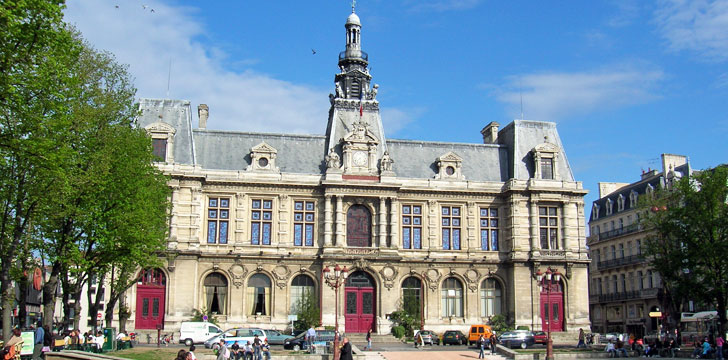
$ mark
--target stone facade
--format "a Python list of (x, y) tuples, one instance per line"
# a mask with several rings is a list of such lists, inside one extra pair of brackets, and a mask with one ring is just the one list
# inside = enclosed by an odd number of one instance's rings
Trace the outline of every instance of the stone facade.
[(567, 332), (589, 327), (587, 257), (582, 184), (574, 179), (554, 123), (517, 120), (500, 129), (494, 121), (483, 129), (484, 145), (385, 139), (377, 97), (378, 85), (369, 86), (368, 55), (360, 49), (361, 21), (353, 12), (346, 21), (347, 48), (340, 54), (326, 135), (267, 134), (210, 130), (215, 118), (207, 119), (208, 107), (204, 106), (204, 124), (193, 130), (189, 101), (142, 99), (138, 126), (149, 129), (162, 160), (157, 165), (170, 176), (173, 191), (169, 239), (164, 268), (156, 270), (165, 280), (130, 289), (126, 302), (132, 310), (129, 328), (147, 328), (156, 321), (174, 330), (197, 309), (214, 309), (223, 327), (250, 325), (268, 328), (286, 328), (292, 305), (302, 292), (311, 291), (320, 305), (323, 325), (335, 324), (335, 292), (323, 282), (322, 268), (339, 264), (349, 269), (350, 283), (339, 292), (339, 324), (346, 332), (359, 332), (370, 323), (377, 333), (389, 333), (391, 324), (386, 316), (401, 307), (405, 291), (415, 295), (425, 327), (439, 331), (483, 323), (501, 312), (518, 326), (541, 329), (541, 294), (534, 274), (549, 267), (563, 273), (561, 307), (557, 326)]
[(639, 222), (640, 211), (638, 202), (641, 197), (651, 195), (654, 191), (668, 187), (677, 179), (690, 173), (691, 169), (686, 157), (681, 155), (661, 154), (663, 171), (651, 170), (643, 173), (639, 181), (632, 183), (599, 183), (600, 192), (599, 199), (593, 202), (589, 223), (591, 231), (587, 240), (592, 260), (590, 271), (591, 292), (590, 299), (590, 311), (592, 323), (592, 331), (603, 333), (610, 332), (631, 333), (638, 337), (656, 332), (659, 325), (668, 321), (667, 317), (659, 318), (649, 316), (649, 312), (661, 312), (664, 293), (659, 274), (651, 268), (642, 255), (642, 245), (649, 233), (640, 227)]

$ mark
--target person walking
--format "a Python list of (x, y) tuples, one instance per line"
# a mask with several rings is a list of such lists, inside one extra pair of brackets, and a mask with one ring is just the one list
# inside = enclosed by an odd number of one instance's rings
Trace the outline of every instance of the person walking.
[(484, 353), (485, 347), (485, 339), (483, 335), (481, 334), (479, 338), (477, 343), (479, 348), (479, 352), (478, 359), (484, 359), (485, 357), (485, 351)]
[(313, 347), (316, 336), (316, 332), (313, 326), (311, 326), (307, 331), (306, 336), (306, 340), (309, 350), (310, 353), (314, 353), (314, 351)]
[(577, 348), (586, 348), (585, 339), (585, 334), (582, 327), (581, 329), (580, 327), (579, 331)]
[(367, 344), (364, 350), (365, 351), (371, 351), (372, 349), (372, 329), (369, 329), (367, 333), (366, 338)]
[(352, 347), (347, 337), (344, 337), (340, 352), (340, 360), (353, 360)]
[(257, 334), (254, 337), (253, 343), (254, 359), (257, 360), (262, 360), (262, 356), (261, 349), (262, 342)]
[(42, 349), (44, 345), (45, 335), (45, 331), (43, 328), (42, 320), (37, 322), (37, 327), (34, 333), (33, 351), (32, 360), (42, 360)]
[(226, 345), (225, 341), (224, 339), (220, 339), (219, 344), (218, 355), (216, 360), (229, 360), (230, 358), (230, 351)]
[(496, 354), (497, 343), (497, 339), (495, 333), (493, 333), (490, 338), (491, 353), (494, 354)]

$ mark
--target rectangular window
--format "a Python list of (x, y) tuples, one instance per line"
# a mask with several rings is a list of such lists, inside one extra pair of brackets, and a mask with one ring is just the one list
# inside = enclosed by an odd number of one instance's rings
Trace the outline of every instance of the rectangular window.
[(271, 245), (272, 220), (272, 200), (258, 199), (252, 199), (251, 204), (251, 245)]
[(207, 235), (207, 243), (212, 244), (227, 244), (228, 240), (228, 229), (230, 210), (229, 198), (211, 198), (208, 199), (207, 222), (207, 226), (208, 230)]
[(152, 139), (153, 153), (153, 155), (158, 159), (156, 160), (162, 162), (166, 161), (166, 159), (167, 139)]
[(499, 248), (498, 243), (499, 234), (498, 213), (498, 208), (480, 208), (480, 226), (481, 246), (481, 250), (492, 251), (498, 251)]
[(559, 247), (558, 231), (559, 227), (558, 214), (558, 207), (539, 207), (539, 218), (540, 240), (542, 249), (558, 249)]
[(313, 246), (314, 244), (315, 205), (315, 201), (294, 201), (294, 246)]
[(422, 207), (419, 205), (402, 205), (402, 245), (404, 249), (422, 249), (422, 244), (421, 238), (422, 232)]
[(553, 179), (553, 159), (549, 158), (541, 158), (540, 162), (541, 164), (541, 178), (544, 179)]
[(458, 206), (442, 206), (441, 211), (442, 246), (444, 250), (460, 250), (461, 220), (461, 208)]

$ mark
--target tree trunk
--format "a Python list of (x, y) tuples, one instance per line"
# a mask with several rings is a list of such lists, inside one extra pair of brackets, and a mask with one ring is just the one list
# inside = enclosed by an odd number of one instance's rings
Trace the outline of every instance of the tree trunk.
[(82, 290), (83, 286), (81, 285), (78, 292), (74, 294), (74, 308), (73, 306), (74, 311), (73, 328), (75, 329), (79, 329), (80, 321), (81, 320), (83, 316), (81, 313), (82, 309), (81, 308), (81, 301)]
[(18, 289), (17, 293), (18, 295), (18, 316), (17, 314), (18, 327), (22, 329), (27, 327), (26, 321), (27, 317), (27, 305), (28, 283), (29, 277), (27, 272), (34, 271), (34, 269), (30, 269), (26, 266), (23, 267), (25, 270), (19, 280), (17, 280), (16, 285)]
[(2, 321), (5, 326), (3, 326), (3, 331), (2, 336), (6, 343), (10, 337), (12, 327), (7, 325), (12, 324), (12, 311), (13, 303), (15, 298), (14, 289), (11, 285), (11, 281), (9, 277), (9, 266), (7, 266), (5, 260), (2, 263), (2, 271), (0, 271), (0, 294), (2, 302)]
[(722, 293), (717, 296), (717, 309), (719, 321), (720, 334), (725, 337), (726, 327), (726, 297)]
[(51, 273), (49, 278), (43, 286), (43, 297), (42, 301), (43, 307), (43, 319), (42, 317), (43, 325), (49, 326), (49, 328), (53, 328), (53, 318), (55, 310), (56, 294), (58, 288), (60, 268), (61, 266), (59, 262), (57, 262), (51, 266)]

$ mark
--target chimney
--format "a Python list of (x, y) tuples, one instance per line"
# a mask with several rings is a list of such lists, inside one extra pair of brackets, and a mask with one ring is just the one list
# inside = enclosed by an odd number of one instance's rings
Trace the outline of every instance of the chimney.
[(198, 127), (201, 129), (206, 129), (206, 126), (209, 114), (209, 109), (208, 105), (204, 104), (200, 104), (198, 107), (199, 125)]
[(497, 143), (498, 133), (499, 127), (499, 123), (492, 121), (481, 130), (481, 134), (483, 135), (483, 140), (484, 144), (493, 144)]

